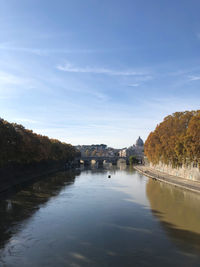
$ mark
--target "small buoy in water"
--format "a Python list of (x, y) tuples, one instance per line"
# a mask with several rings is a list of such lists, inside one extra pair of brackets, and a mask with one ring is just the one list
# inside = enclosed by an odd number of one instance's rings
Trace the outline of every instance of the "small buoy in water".
[(108, 178), (111, 178), (111, 175), (108, 175)]

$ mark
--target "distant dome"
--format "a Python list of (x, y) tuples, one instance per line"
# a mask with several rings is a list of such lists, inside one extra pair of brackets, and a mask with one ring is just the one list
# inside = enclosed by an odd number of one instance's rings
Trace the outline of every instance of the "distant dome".
[(140, 137), (139, 135), (139, 137), (136, 141), (136, 146), (144, 146), (144, 142), (143, 141)]

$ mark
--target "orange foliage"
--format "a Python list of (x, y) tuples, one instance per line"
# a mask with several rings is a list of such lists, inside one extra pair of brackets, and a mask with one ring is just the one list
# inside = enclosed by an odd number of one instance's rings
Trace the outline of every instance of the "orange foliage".
[(156, 165), (160, 161), (166, 164), (172, 164), (173, 167), (180, 166), (184, 163), (189, 163), (193, 162), (200, 163), (200, 110), (195, 111), (177, 112), (163, 119), (165, 120), (159, 124), (153, 132), (151, 132), (146, 141), (144, 147), (146, 156), (148, 157), (149, 161)]
[(1, 118), (0, 121), (0, 166), (3, 166), (9, 163), (14, 162), (25, 164), (27, 163), (45, 161), (58, 160), (67, 161), (71, 160), (75, 157), (78, 152), (76, 150), (72, 145), (64, 143), (54, 139), (49, 139), (48, 137), (36, 134), (31, 131), (26, 129), (21, 125), (9, 123)]

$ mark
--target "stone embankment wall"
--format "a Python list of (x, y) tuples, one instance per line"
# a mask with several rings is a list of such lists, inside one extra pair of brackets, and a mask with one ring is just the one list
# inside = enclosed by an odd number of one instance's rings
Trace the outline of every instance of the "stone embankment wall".
[(159, 164), (155, 165), (154, 166), (151, 162), (149, 165), (150, 168), (166, 173), (172, 175), (195, 181), (199, 181), (200, 183), (200, 172), (199, 168), (195, 167), (192, 166), (194, 165), (187, 166), (183, 166), (179, 168), (174, 168), (170, 165), (166, 165), (160, 162)]

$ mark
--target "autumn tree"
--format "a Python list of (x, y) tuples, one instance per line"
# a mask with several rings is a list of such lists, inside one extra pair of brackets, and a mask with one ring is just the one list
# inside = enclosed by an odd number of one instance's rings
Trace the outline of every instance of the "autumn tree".
[(73, 160), (78, 153), (72, 145), (61, 142), (55, 139), (49, 139), (48, 137), (40, 135), (34, 133), (30, 130), (26, 129), (21, 125), (14, 123), (10, 123), (0, 118), (0, 167), (4, 166), (11, 163), (20, 163), (25, 164), (33, 162), (50, 161), (66, 161)]
[(167, 117), (158, 125), (154, 131), (150, 133), (144, 145), (145, 153), (150, 161), (154, 164), (161, 162), (165, 164), (171, 164), (173, 167), (180, 166), (184, 163), (188, 162), (197, 161), (199, 162), (200, 156), (200, 112), (199, 110), (193, 111), (177, 112)]

